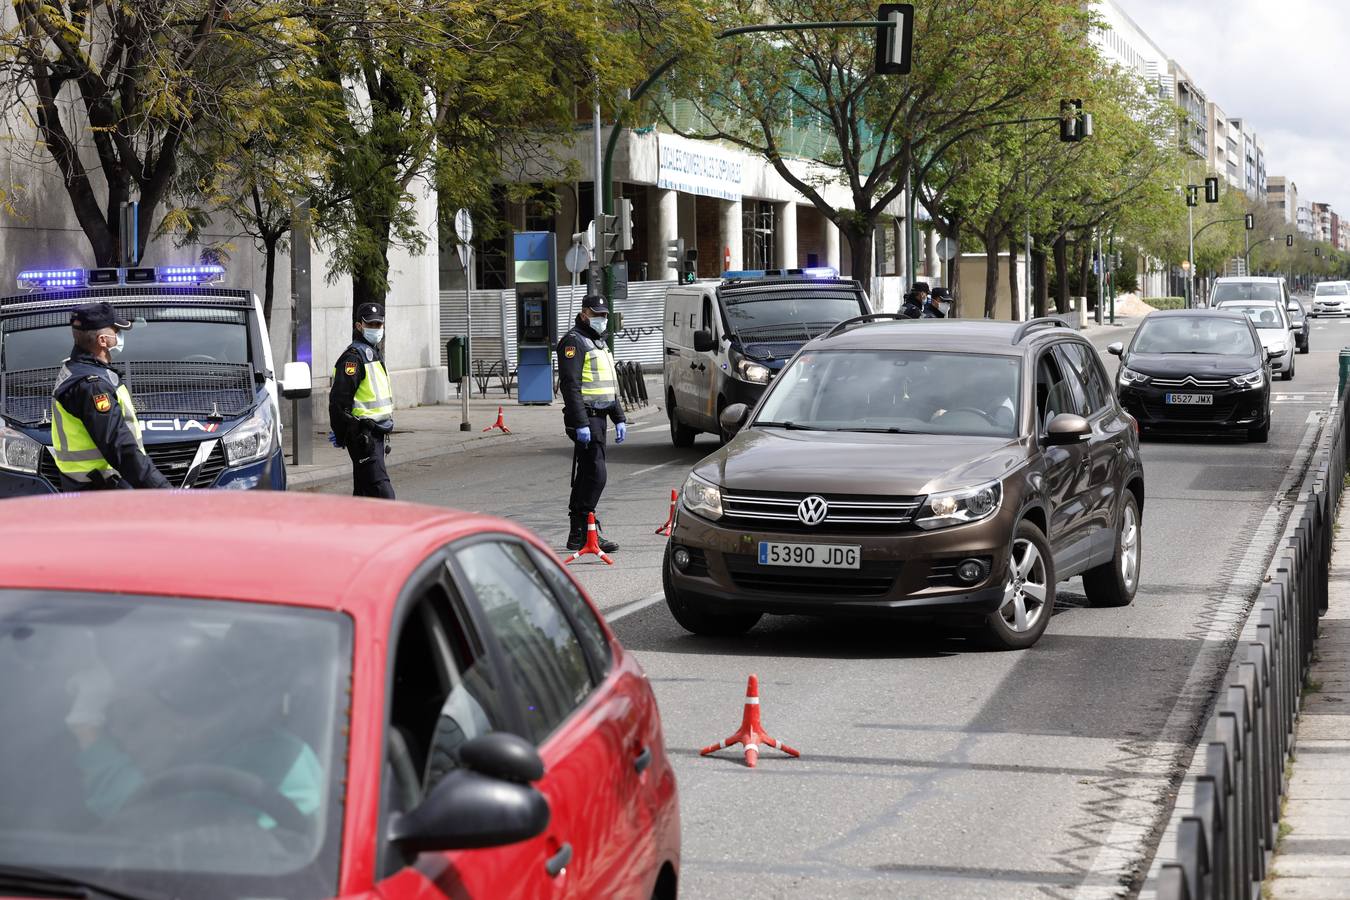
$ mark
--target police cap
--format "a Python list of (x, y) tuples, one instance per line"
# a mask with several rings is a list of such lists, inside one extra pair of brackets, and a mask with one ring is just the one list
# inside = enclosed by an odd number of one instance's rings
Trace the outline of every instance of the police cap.
[(108, 328), (114, 328), (125, 330), (132, 328), (132, 322), (118, 313), (110, 303), (104, 301), (77, 306), (71, 313), (70, 322), (73, 329), (84, 331), (96, 331)]
[(934, 299), (945, 300), (950, 300), (952, 296), (950, 291), (944, 287), (936, 287), (931, 290), (931, 295)]
[(595, 312), (603, 312), (608, 313), (608, 307), (604, 297), (597, 294), (589, 294), (584, 297), (582, 304), (583, 309)]
[(356, 313), (357, 320), (364, 323), (368, 323), (385, 320), (385, 310), (383, 304), (375, 302), (369, 302), (358, 305)]

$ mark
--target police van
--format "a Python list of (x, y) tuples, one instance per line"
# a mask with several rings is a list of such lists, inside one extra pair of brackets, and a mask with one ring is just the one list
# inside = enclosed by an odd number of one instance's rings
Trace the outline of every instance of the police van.
[(69, 317), (74, 306), (105, 300), (134, 323), (123, 352), (111, 360), (133, 395), (147, 455), (175, 488), (285, 489), (286, 481), (278, 394), (294, 399), (310, 395), (311, 373), (307, 362), (288, 362), (279, 384), (261, 303), (251, 292), (216, 286), (225, 276), (221, 265), (31, 270), (18, 275), (20, 294), (0, 298), (0, 498), (59, 492), (61, 481), (51, 450), (51, 396), (59, 370), (73, 348)]
[(754, 407), (772, 379), (801, 346), (846, 319), (871, 312), (867, 298), (857, 281), (841, 278), (831, 267), (798, 269), (727, 271), (720, 283), (705, 282), (671, 287), (666, 294), (664, 329), (664, 384), (671, 439), (676, 447), (691, 447), (697, 434), (707, 432), (728, 440), (718, 420), (724, 407), (738, 402)]

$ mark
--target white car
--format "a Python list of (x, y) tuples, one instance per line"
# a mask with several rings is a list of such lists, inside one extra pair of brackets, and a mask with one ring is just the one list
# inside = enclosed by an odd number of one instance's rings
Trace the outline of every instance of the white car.
[(1293, 380), (1295, 373), (1296, 338), (1284, 308), (1272, 301), (1254, 300), (1228, 300), (1215, 304), (1216, 309), (1246, 315), (1256, 328), (1258, 336), (1270, 360), (1273, 375), (1278, 374), (1284, 381)]
[(1320, 316), (1337, 316), (1350, 314), (1350, 284), (1343, 281), (1330, 281), (1317, 284), (1315, 290), (1310, 315), (1315, 317)]

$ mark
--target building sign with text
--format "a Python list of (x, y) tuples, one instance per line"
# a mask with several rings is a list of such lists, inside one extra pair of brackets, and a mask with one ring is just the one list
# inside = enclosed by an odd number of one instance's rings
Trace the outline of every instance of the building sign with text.
[(743, 154), (715, 143), (693, 140), (658, 132), (657, 137), (658, 170), (657, 183), (658, 188), (736, 201), (742, 198), (742, 180), (745, 166)]

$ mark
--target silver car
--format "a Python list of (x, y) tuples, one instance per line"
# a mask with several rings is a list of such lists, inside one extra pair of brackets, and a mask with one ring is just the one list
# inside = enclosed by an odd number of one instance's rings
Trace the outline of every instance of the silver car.
[(1330, 281), (1317, 284), (1314, 295), (1310, 315), (1314, 317), (1323, 316), (1338, 316), (1350, 314), (1350, 284), (1343, 281)]

